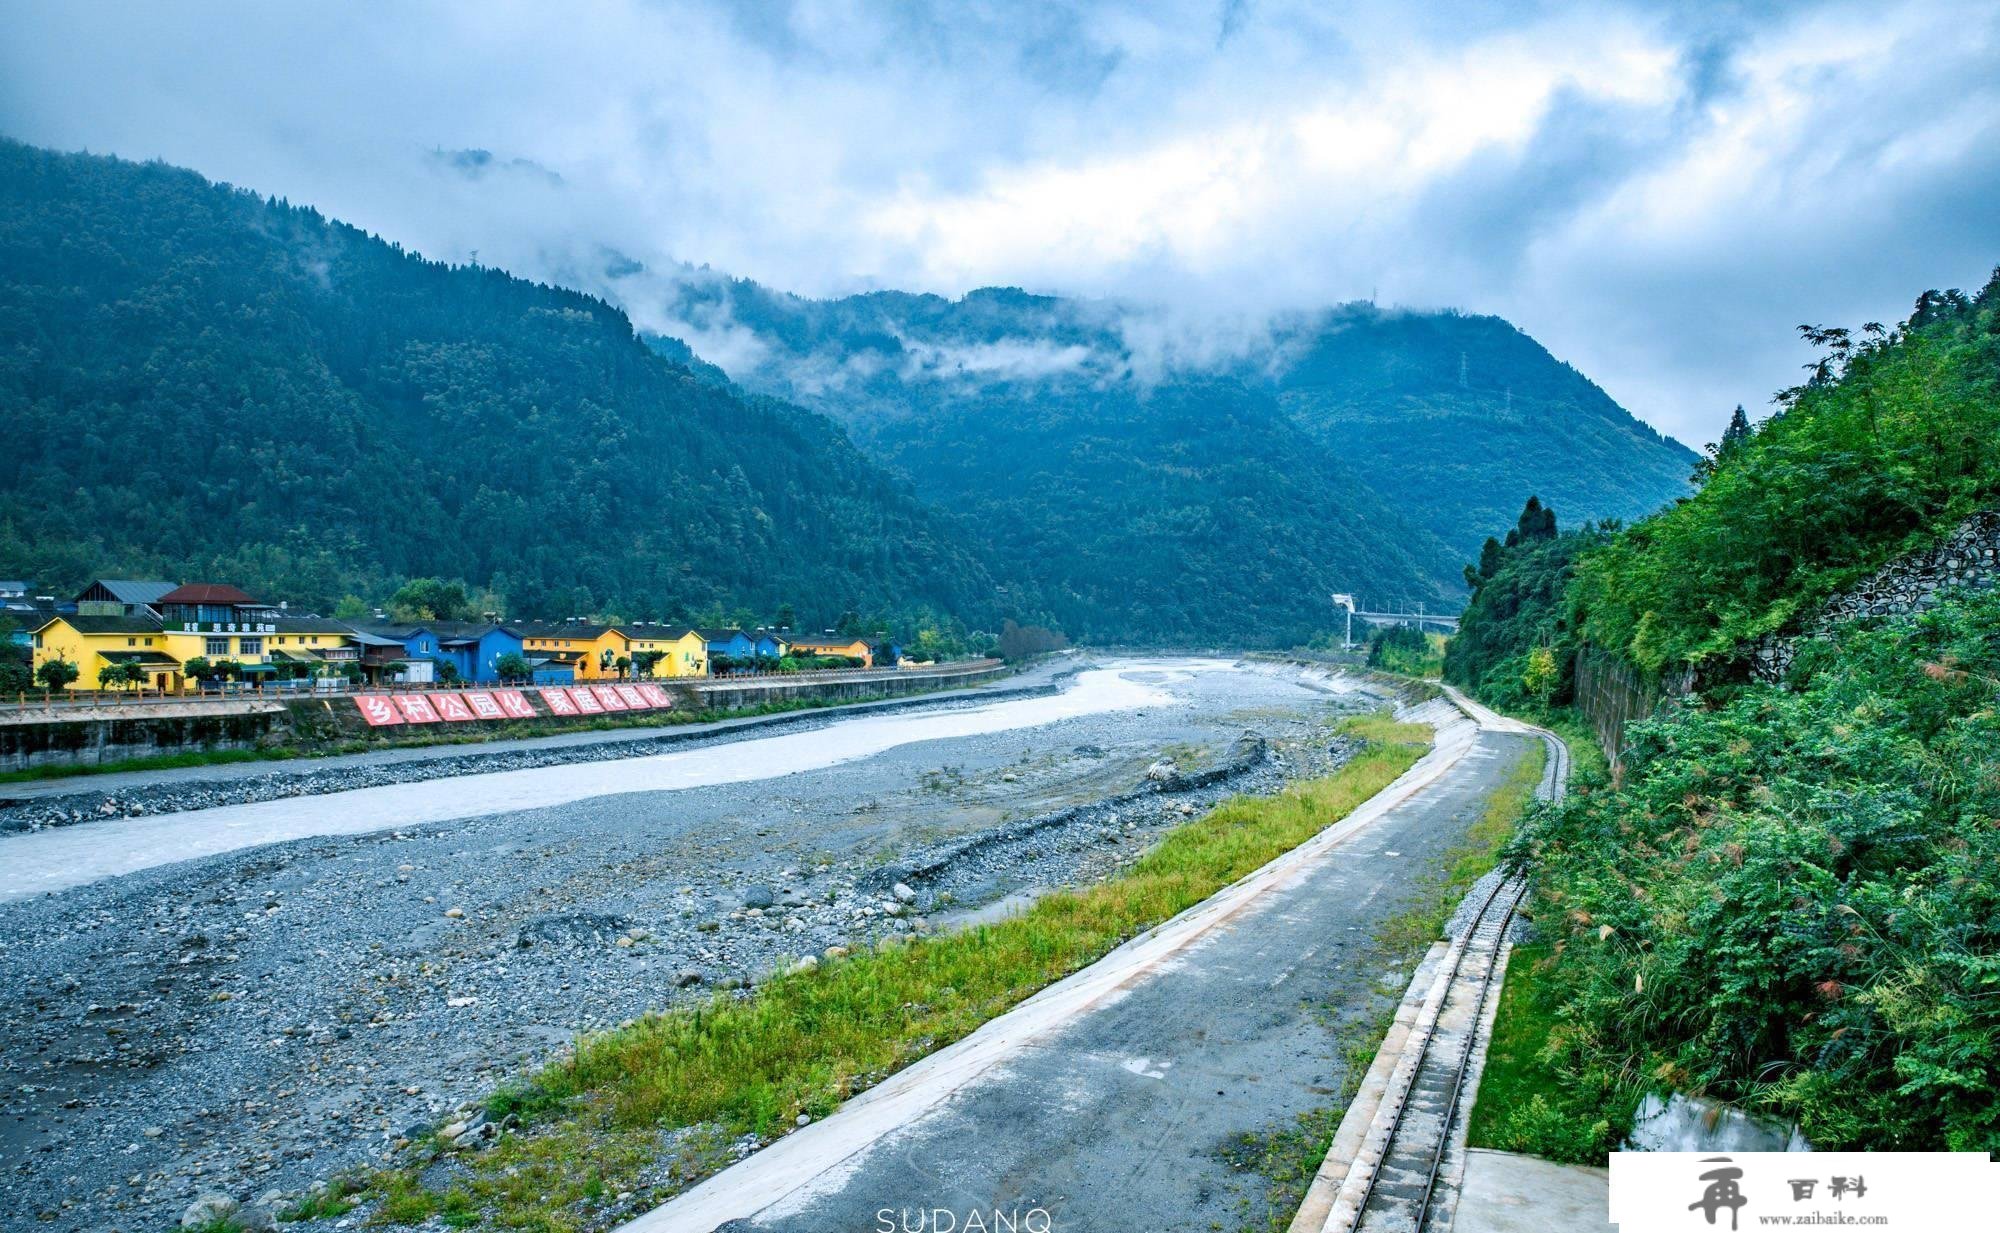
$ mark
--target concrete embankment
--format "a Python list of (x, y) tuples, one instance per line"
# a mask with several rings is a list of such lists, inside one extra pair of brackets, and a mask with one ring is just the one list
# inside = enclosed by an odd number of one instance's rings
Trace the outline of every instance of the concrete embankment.
[[(293, 750), (304, 754), (435, 745), (441, 738), (514, 738), (590, 730), (621, 722), (618, 718), (555, 716), (533, 688), (524, 692), (536, 718), (462, 722), (440, 729), (370, 729), (346, 695), (289, 698), (170, 699), (22, 707), (0, 716), (0, 771), (33, 771), (108, 765), (137, 759), (207, 752)], [(1010, 671), (996, 660), (917, 669), (883, 669), (795, 678), (778, 676), (664, 683), (677, 704), (670, 716), (629, 716), (622, 723), (636, 728), (686, 722), (686, 717), (774, 706), (829, 705), (908, 696), (990, 682)]]

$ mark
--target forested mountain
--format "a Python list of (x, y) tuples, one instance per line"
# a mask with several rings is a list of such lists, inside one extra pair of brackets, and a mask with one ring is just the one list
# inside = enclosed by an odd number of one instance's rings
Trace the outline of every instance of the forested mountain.
[(934, 513), (856, 450), (834, 423), (766, 397), (744, 397), (642, 345), (623, 313), (586, 295), (528, 283), (495, 269), (440, 265), (306, 209), (206, 181), (189, 171), (0, 143), (0, 411), (10, 439), (0, 454), (0, 573), (62, 591), (95, 576), (217, 579), (325, 608), (346, 592), (379, 600), (402, 577), (439, 575), (494, 589), (514, 614), (675, 618), (717, 608), (769, 613), (789, 603), (806, 622), (927, 607), (996, 628), (1001, 617), (1037, 613), (999, 605), (993, 578)]
[[(1600, 389), (1506, 322), (1490, 317), (1380, 310), (1365, 304), (1231, 328), (1119, 305), (984, 288), (959, 299), (888, 292), (815, 302), (702, 271), (686, 271), (664, 310), (700, 352), (709, 338), (737, 382), (820, 409), (847, 424), (863, 448), (905, 471), (926, 495), (972, 502), (997, 531), (1046, 527), (1064, 486), (1098, 494), (1097, 506), (1075, 509), (1073, 552), (1092, 554), (1102, 513), (1141, 509), (1151, 490), (1106, 491), (1101, 447), (1075, 448), (1118, 416), (1212, 400), (1231, 429), (1171, 456), (1168, 435), (1141, 424), (1125, 450), (1134, 464), (1175, 472), (1175, 505), (1234, 527), (1236, 547), (1250, 550), (1290, 514), (1280, 505), (1231, 510), (1233, 498), (1180, 468), (1185, 457), (1229, 441), (1234, 466), (1293, 472), (1293, 486), (1324, 485), (1310, 508), (1340, 510), (1352, 534), (1321, 546), (1316, 563), (1337, 582), (1385, 602), (1459, 595), (1459, 562), (1531, 492), (1585, 520), (1638, 517), (1685, 493), (1694, 454), (1629, 416)], [(961, 459), (948, 473), (927, 473), (935, 460), (968, 439), (992, 440), (1018, 431), (1036, 438), (1055, 490), (1026, 491), (1010, 453)]]

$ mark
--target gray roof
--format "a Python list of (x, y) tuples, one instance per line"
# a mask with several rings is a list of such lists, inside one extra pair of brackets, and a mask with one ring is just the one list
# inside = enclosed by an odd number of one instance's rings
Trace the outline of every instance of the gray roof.
[(98, 579), (92, 585), (101, 585), (120, 602), (131, 604), (152, 604), (178, 588), (179, 584), (171, 581)]

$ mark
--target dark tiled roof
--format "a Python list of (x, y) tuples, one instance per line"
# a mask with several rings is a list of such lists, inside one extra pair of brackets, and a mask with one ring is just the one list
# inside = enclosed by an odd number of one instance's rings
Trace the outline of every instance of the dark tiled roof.
[(506, 627), (522, 638), (566, 638), (580, 640), (594, 640), (612, 627), (586, 622), (513, 622)]
[(115, 649), (97, 652), (101, 658), (118, 663), (135, 662), (147, 666), (162, 666), (179, 667), (180, 661), (169, 655), (162, 652), (146, 650)]
[(739, 636), (749, 637), (742, 630), (733, 628), (724, 629), (698, 629), (697, 631), (705, 641), (714, 642), (725, 642), (730, 641)]
[(80, 633), (91, 634), (158, 634), (164, 630), (161, 622), (151, 617), (118, 615), (88, 616), (70, 614), (52, 617), (39, 628), (44, 628), (58, 620), (68, 624)]
[(204, 583), (189, 583), (178, 587), (150, 602), (191, 605), (208, 604), (263, 606), (260, 602), (241, 590), (226, 584)]

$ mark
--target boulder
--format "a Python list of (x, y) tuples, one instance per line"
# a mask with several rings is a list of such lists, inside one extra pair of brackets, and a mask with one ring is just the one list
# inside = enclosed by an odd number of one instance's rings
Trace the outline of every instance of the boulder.
[(199, 1229), (233, 1217), (239, 1210), (239, 1203), (228, 1194), (218, 1191), (200, 1193), (184, 1211), (180, 1220), (180, 1227), (187, 1229)]

